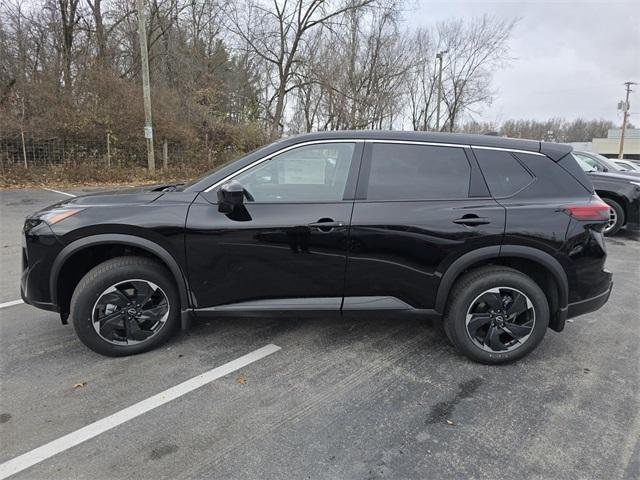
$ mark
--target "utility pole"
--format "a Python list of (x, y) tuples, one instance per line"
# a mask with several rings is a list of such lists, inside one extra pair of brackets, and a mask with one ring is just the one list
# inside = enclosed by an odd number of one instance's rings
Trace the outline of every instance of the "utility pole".
[(144, 0), (137, 0), (138, 30), (141, 54), (141, 62), (143, 86), (143, 94), (145, 118), (144, 132), (144, 136), (146, 140), (148, 159), (148, 169), (150, 173), (155, 173), (155, 163), (151, 105), (150, 84), (147, 42), (144, 9)]
[(618, 158), (623, 160), (624, 142), (625, 132), (627, 124), (630, 107), (629, 100), (630, 93), (632, 92), (631, 87), (633, 85), (638, 85), (634, 82), (629, 81), (624, 83), (626, 87), (626, 98), (622, 106), (623, 114), (623, 121), (620, 140), (619, 149), (619, 153)]
[(439, 62), (438, 82), (437, 86), (438, 90), (437, 101), (436, 124), (436, 131), (440, 131), (440, 108), (442, 92), (442, 74), (443, 56), (449, 51), (445, 50), (446, 51), (441, 51), (436, 54), (436, 58)]

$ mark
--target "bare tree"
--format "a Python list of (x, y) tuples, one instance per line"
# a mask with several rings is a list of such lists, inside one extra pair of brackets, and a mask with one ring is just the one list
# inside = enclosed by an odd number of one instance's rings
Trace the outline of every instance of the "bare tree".
[(424, 27), (416, 29), (413, 35), (413, 60), (407, 80), (407, 94), (410, 119), (413, 130), (430, 130), (434, 122), (436, 110), (437, 97), (436, 93), (437, 85), (437, 71), (435, 67), (436, 43), (431, 31)]
[(375, 0), (352, 0), (342, 1), (320, 0), (299, 0), (283, 1), (273, 0), (270, 4), (263, 0), (247, 0), (237, 2), (227, 13), (232, 32), (240, 38), (253, 54), (275, 67), (275, 77), (273, 81), (273, 94), (268, 103), (270, 118), (270, 132), (272, 137), (278, 136), (281, 130), (286, 96), (295, 87), (292, 82), (300, 56), (310, 32), (314, 29), (329, 25), (347, 12), (372, 4)]
[(606, 137), (608, 129), (613, 128), (613, 122), (604, 120), (586, 120), (581, 118), (568, 122), (561, 118), (552, 118), (545, 120), (526, 119), (512, 120), (508, 120), (503, 123), (499, 130), (502, 135), (518, 138), (525, 138), (539, 140), (546, 140), (566, 142), (588, 142), (597, 137)]
[[(177, 0), (145, 0), (151, 75), (154, 89), (153, 102), (156, 135), (206, 150), (211, 158), (251, 148), (282, 133), (334, 129), (433, 128), (437, 106), (435, 52), (448, 49), (443, 67), (445, 129), (473, 128), (463, 123), (494, 97), (491, 90), (492, 72), (506, 62), (511, 24), (486, 17), (469, 22), (453, 21), (413, 29), (405, 25), (405, 0)], [(29, 140), (30, 135), (68, 140), (93, 138), (98, 145), (108, 137), (115, 142), (139, 142), (143, 113), (139, 86), (140, 60), (134, 1), (130, 0), (4, 0), (0, 1), (0, 132)], [(565, 138), (582, 138), (597, 127), (579, 123), (563, 126)]]
[(58, 4), (61, 23), (62, 41), (63, 67), (63, 78), (65, 90), (69, 102), (72, 94), (72, 64), (73, 60), (72, 56), (72, 52), (75, 36), (76, 27), (80, 19), (78, 8), (79, 0), (58, 0)]
[(474, 107), (481, 104), (490, 104), (493, 97), (491, 86), (492, 73), (497, 68), (502, 67), (509, 58), (509, 39), (518, 20), (505, 20), (485, 15), (468, 23), (461, 20), (441, 23), (437, 29), (439, 43), (447, 52), (446, 56), (443, 100), (446, 106), (447, 117), (444, 124), (449, 131), (454, 131), (457, 122), (465, 112), (474, 112)]
[(406, 78), (411, 60), (411, 52), (405, 35), (400, 32), (398, 19), (400, 12), (398, 1), (378, 2), (374, 8), (352, 10), (346, 13), (342, 22), (326, 30), (301, 63), (297, 76), (301, 85), (296, 107), (303, 112), (307, 129), (338, 129), (393, 128), (394, 121), (401, 117)]

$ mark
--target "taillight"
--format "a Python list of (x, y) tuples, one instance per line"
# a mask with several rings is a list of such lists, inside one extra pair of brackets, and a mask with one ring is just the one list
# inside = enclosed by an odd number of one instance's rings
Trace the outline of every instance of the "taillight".
[(594, 196), (589, 204), (579, 204), (564, 206), (562, 210), (577, 220), (602, 221), (608, 221), (610, 208), (607, 204), (598, 197)]

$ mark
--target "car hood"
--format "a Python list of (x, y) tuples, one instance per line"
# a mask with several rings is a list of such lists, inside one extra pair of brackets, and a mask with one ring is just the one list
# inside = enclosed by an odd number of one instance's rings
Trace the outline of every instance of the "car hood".
[(174, 184), (156, 184), (138, 187), (118, 189), (119, 190), (106, 191), (88, 194), (68, 199), (46, 208), (45, 210), (56, 208), (90, 207), (95, 206), (130, 205), (136, 205), (147, 204), (152, 202), (163, 196), (165, 191), (174, 189)]
[(638, 182), (640, 178), (640, 173), (628, 172), (619, 172), (615, 173), (609, 172), (589, 172), (588, 175), (589, 177), (600, 178), (606, 180), (634, 181)]

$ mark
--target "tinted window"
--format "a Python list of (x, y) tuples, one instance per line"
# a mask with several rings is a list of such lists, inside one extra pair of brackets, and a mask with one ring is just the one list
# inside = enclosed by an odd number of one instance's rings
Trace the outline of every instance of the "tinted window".
[(377, 143), (372, 145), (370, 172), (367, 194), (367, 200), (408, 200), (462, 198), (468, 197), (470, 174), (470, 166), (462, 148)]
[(568, 154), (556, 163), (566, 171), (574, 178), (584, 186), (588, 191), (593, 192), (593, 186), (591, 182), (585, 174), (579, 160), (572, 154)]
[(496, 197), (503, 197), (512, 195), (526, 187), (533, 179), (529, 172), (516, 160), (512, 154), (508, 152), (476, 149), (474, 153), (478, 161), (492, 195)]
[(286, 202), (341, 201), (343, 197), (355, 146), (353, 143), (327, 143), (299, 147), (280, 154), (258, 165), (235, 177), (253, 197), (255, 202)]
[(587, 193), (584, 186), (577, 182), (571, 174), (552, 160), (545, 156), (520, 153), (513, 154), (531, 171), (536, 178), (536, 182), (518, 194), (518, 198), (564, 198), (577, 196), (582, 197)]

